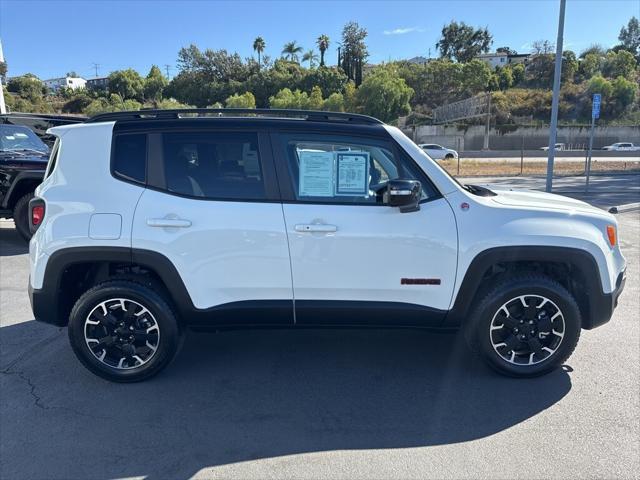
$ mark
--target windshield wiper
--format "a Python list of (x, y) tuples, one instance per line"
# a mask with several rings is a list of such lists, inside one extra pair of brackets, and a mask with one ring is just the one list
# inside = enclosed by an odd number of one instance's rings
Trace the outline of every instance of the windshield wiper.
[(22, 147), (24, 148), (10, 149), (9, 149), (5, 151), (18, 152), (33, 152), (41, 154), (47, 154), (47, 151), (37, 150), (37, 149)]

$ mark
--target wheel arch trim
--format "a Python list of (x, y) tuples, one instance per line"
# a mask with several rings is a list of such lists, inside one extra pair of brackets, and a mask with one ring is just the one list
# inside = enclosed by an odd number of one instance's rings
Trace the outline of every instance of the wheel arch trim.
[(559, 263), (568, 264), (578, 269), (581, 273), (586, 285), (587, 305), (580, 305), (583, 313), (583, 328), (590, 329), (607, 322), (612, 314), (611, 295), (603, 291), (600, 271), (596, 260), (591, 253), (581, 249), (569, 247), (549, 246), (524, 246), (515, 246), (495, 247), (480, 252), (474, 257), (465, 274), (453, 304), (445, 319), (444, 326), (453, 326), (462, 324), (471, 311), (476, 295), (482, 288), (482, 280), (485, 272), (494, 265), (501, 263), (524, 262)]

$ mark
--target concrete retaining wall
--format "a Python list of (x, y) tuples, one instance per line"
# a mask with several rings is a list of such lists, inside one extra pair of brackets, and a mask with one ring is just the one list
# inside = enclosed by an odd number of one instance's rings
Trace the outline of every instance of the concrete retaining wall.
[[(465, 128), (455, 126), (436, 125), (432, 126), (422, 126), (405, 128), (403, 132), (418, 143), (437, 143), (449, 148), (453, 148), (460, 151), (471, 150), (479, 150), (483, 149), (484, 126), (476, 125)], [(548, 144), (549, 127), (519, 126), (507, 126), (490, 129), (489, 148), (493, 150), (520, 150), (523, 146), (525, 150), (535, 150)], [(640, 145), (640, 126), (612, 126), (610, 127), (596, 127), (594, 138), (594, 148), (597, 149), (603, 146), (618, 142), (632, 142)], [(589, 126), (582, 127), (558, 127), (557, 142), (566, 144), (573, 149), (587, 148), (589, 136)]]

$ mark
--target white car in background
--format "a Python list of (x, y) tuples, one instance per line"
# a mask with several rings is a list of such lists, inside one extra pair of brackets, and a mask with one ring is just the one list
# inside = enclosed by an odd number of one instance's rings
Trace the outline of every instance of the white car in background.
[[(554, 150), (557, 151), (561, 151), (566, 150), (566, 145), (563, 143), (556, 143), (554, 147)], [(541, 147), (541, 150), (546, 151), (550, 150), (548, 146), (543, 146), (545, 147)]]
[(458, 152), (452, 149), (449, 149), (437, 144), (419, 144), (419, 147), (423, 150), (433, 159), (438, 159), (436, 160), (445, 159), (458, 159)]
[(611, 151), (640, 151), (640, 146), (634, 144), (629, 142), (619, 142), (611, 145), (602, 147), (602, 150)]

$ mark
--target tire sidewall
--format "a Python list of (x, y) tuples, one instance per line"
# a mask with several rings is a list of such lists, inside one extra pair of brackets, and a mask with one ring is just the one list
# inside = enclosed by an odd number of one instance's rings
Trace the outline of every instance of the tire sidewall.
[[(126, 286), (109, 285), (103, 288), (95, 287), (84, 294), (76, 303), (71, 313), (68, 328), (69, 339), (74, 352), (83, 365), (95, 374), (108, 380), (122, 382), (133, 382), (143, 380), (156, 374), (170, 362), (177, 350), (180, 340), (180, 332), (175, 317), (170, 308), (159, 295), (145, 287), (127, 282)], [(93, 355), (86, 342), (84, 334), (85, 321), (90, 312), (100, 303), (113, 298), (121, 298), (135, 301), (150, 311), (157, 323), (160, 331), (160, 337), (157, 351), (149, 361), (140, 367), (131, 369), (119, 370), (104, 364)]]
[(21, 197), (15, 204), (13, 212), (13, 218), (16, 229), (23, 238), (24, 240), (29, 241), (32, 235), (29, 226), (29, 212), (28, 210), (29, 202), (35, 195), (31, 192)]
[[(541, 375), (561, 365), (572, 353), (577, 343), (581, 328), (581, 319), (579, 309), (575, 301), (568, 291), (558, 284), (542, 279), (518, 280), (514, 282), (506, 282), (487, 296), (480, 306), (474, 327), (475, 343), (479, 351), (488, 362), (490, 366), (507, 375), (525, 377)], [(512, 299), (524, 295), (537, 295), (545, 297), (554, 302), (563, 314), (565, 325), (565, 333), (558, 349), (550, 356), (541, 362), (534, 365), (514, 365), (503, 359), (493, 348), (490, 336), (490, 326), (495, 314), (502, 305)]]

